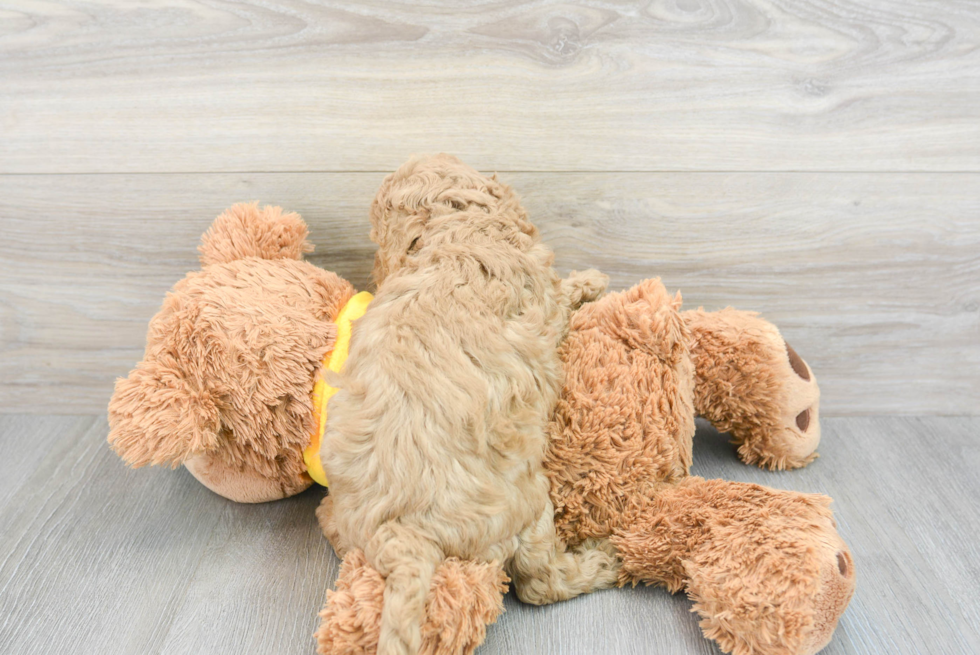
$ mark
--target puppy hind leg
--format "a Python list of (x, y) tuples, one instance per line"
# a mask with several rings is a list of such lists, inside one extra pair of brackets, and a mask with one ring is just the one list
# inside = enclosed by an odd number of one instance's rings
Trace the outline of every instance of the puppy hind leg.
[(617, 583), (621, 563), (613, 546), (606, 540), (590, 540), (571, 550), (559, 539), (554, 524), (554, 509), (549, 499), (545, 509), (537, 521), (521, 533), (518, 547), (509, 567), (517, 595), (523, 602), (540, 605), (569, 599), (581, 594), (613, 586)]
[(367, 559), (385, 579), (384, 599), (377, 654), (382, 655), (414, 655), (419, 652), (421, 644), (421, 627), (425, 613), (425, 604), (434, 572), (444, 557), (441, 549), (419, 532), (401, 524), (390, 522), (383, 525), (371, 539), (366, 550)]

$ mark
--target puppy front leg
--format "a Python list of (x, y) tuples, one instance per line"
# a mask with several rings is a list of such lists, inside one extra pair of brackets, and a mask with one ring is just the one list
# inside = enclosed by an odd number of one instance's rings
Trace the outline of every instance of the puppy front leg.
[(609, 282), (609, 277), (595, 269), (589, 269), (582, 271), (572, 271), (567, 278), (561, 279), (561, 293), (562, 303), (572, 311), (579, 309), (583, 304), (597, 300), (607, 289)]
[(554, 507), (548, 499), (545, 509), (537, 520), (520, 534), (518, 548), (510, 563), (510, 572), (518, 596), (523, 602), (540, 605), (568, 599), (598, 589), (607, 588), (616, 585), (621, 564), (612, 545), (606, 540), (591, 540), (572, 550), (567, 550), (565, 544), (558, 538), (554, 523)]

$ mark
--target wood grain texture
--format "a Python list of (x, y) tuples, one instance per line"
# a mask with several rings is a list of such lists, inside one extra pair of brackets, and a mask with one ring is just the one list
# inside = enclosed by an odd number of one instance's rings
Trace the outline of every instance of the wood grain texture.
[[(290, 500), (256, 506), (236, 505), (209, 493), (183, 470), (127, 470), (105, 445), (105, 417), (4, 415), (0, 417), (0, 648), (5, 655), (65, 652), (112, 655), (149, 652), (211, 655), (265, 653), (313, 655), (312, 633), (325, 591), (337, 576), (338, 562), (317, 529), (313, 512), (322, 492), (312, 490)], [(699, 421), (693, 473), (833, 496), (838, 527), (854, 556), (858, 584), (856, 593), (824, 655), (965, 654), (980, 652), (980, 606), (975, 591), (980, 581), (980, 528), (975, 519), (980, 497), (980, 418), (904, 418), (850, 417), (824, 419), (821, 458), (804, 470), (774, 473), (742, 465), (725, 437)], [(490, 630), (479, 655), (583, 655), (595, 653), (716, 655), (721, 652), (701, 635), (687, 599), (659, 588), (613, 589), (547, 607), (529, 607), (508, 596), (505, 613)]]
[[(682, 290), (687, 307), (720, 308), (729, 305), (761, 311), (809, 361), (821, 382), (825, 414), (980, 414), (980, 174), (587, 174), (502, 174), (519, 191), (563, 272), (595, 265), (611, 275), (613, 288), (624, 288), (646, 277), (661, 275), (669, 288)], [(142, 356), (147, 324), (170, 286), (197, 267), (196, 244), (214, 216), (236, 200), (257, 199), (298, 211), (308, 220), (317, 249), (311, 260), (366, 288), (374, 255), (365, 214), (382, 174), (190, 174), (182, 175), (0, 176), (0, 405), (0, 410), (57, 413), (104, 411), (115, 377), (125, 375)]]
[(104, 443), (108, 428), (104, 417), (37, 417), (5, 416), (0, 419), (0, 477), (5, 487), (13, 478), (17, 491), (0, 496), (0, 653), (242, 653), (309, 652), (316, 611), (327, 585), (336, 577), (339, 564), (315, 524), (314, 511), (320, 497), (312, 492), (279, 503), (256, 506), (236, 505), (207, 491), (184, 470), (128, 470)]
[(971, 0), (667, 0), (633, 4), (609, 0), (467, 3), (254, 1), (60, 2), (25, 0), (0, 7), (0, 172), (385, 171), (416, 151), (451, 151), (482, 168), (505, 170), (980, 171), (980, 5)]

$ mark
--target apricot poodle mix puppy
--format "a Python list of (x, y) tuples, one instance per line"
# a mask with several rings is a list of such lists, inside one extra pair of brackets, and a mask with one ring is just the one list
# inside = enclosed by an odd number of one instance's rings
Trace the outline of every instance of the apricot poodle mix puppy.
[(358, 324), (338, 393), (332, 400), (322, 451), (330, 488), (331, 537), (339, 552), (361, 547), (371, 565), (386, 578), (378, 654), (417, 653), (427, 591), (436, 567), (447, 557), (504, 563), (522, 601), (540, 604), (564, 599), (616, 583), (618, 563), (606, 543), (593, 543), (569, 552), (556, 536), (548, 479), (541, 468), (547, 442), (545, 428), (563, 381), (557, 346), (567, 326), (569, 305), (601, 291), (600, 274), (588, 271), (563, 283), (551, 268), (553, 259), (510, 187), (471, 169), (454, 157), (442, 155), (408, 162), (385, 180), (371, 208), (372, 238), (379, 246), (373, 271), (379, 292)]

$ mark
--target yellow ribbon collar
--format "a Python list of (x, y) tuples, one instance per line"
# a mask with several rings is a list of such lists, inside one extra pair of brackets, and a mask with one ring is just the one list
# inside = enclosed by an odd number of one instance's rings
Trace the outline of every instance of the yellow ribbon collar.
[[(328, 483), (320, 457), (320, 447), (327, 419), (327, 406), (329, 399), (339, 390), (325, 383), (322, 372), (315, 383), (312, 395), (314, 417), (317, 427), (311, 435), (310, 442), (303, 453), (308, 473), (313, 480), (326, 487)], [(337, 326), (337, 335), (334, 347), (323, 359), (323, 370), (329, 370), (339, 374), (348, 356), (353, 321), (363, 316), (373, 297), (369, 292), (360, 292), (351, 298), (339, 313), (335, 322)]]

